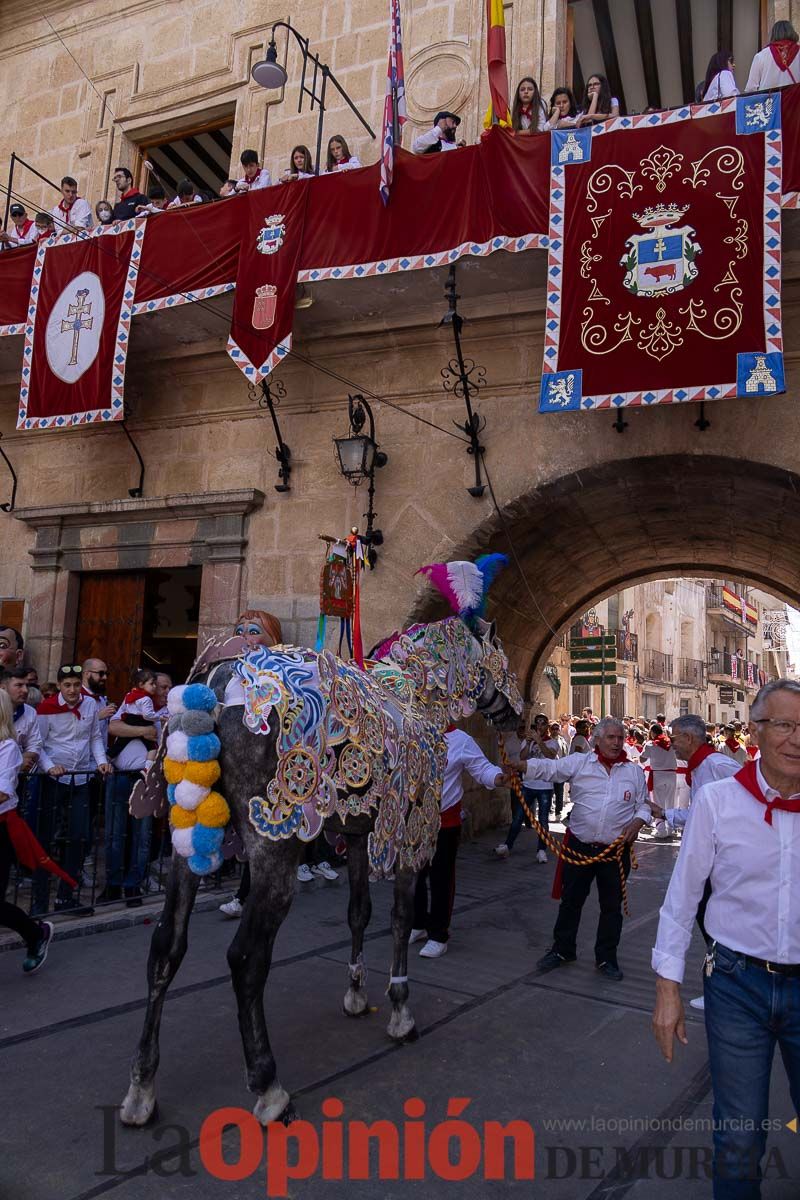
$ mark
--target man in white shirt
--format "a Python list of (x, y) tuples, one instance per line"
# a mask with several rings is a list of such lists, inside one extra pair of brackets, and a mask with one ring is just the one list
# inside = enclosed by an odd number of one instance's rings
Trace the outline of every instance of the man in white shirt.
[[(489, 762), (474, 739), (462, 730), (454, 728), (446, 733), (447, 756), (440, 807), (441, 824), (434, 856), (431, 862), (419, 872), (415, 891), (413, 923), (409, 943), (428, 937), (419, 954), (427, 958), (437, 958), (446, 953), (455, 891), (455, 865), (461, 831), (461, 808), (464, 792), (461, 773), (466, 770), (478, 784), (490, 790), (503, 784), (507, 777), (502, 769)], [(428, 881), (430, 885), (430, 904), (428, 900)]]
[(29, 217), (24, 206), (19, 203), (13, 203), (9, 211), (12, 223), (11, 227), (6, 231), (0, 231), (0, 249), (10, 249), (36, 241), (37, 236), (34, 219)]
[[(82, 694), (82, 666), (66, 664), (57, 673), (58, 695), (42, 701), (37, 710), (42, 739), (39, 766), (48, 777), (44, 780), (40, 802), (38, 837), (47, 852), (63, 820), (66, 830), (66, 841), (61, 864), (67, 874), (78, 880), (91, 837), (91, 826), (88, 776), (95, 768), (104, 775), (113, 771), (107, 760), (98, 718), (98, 707), (95, 700)], [(78, 909), (78, 898), (62, 879), (59, 884), (55, 910)], [(47, 879), (41, 880), (42, 872), (37, 872), (34, 882), (34, 909), (40, 911), (41, 904), (47, 905)]]
[(789, 20), (782, 20), (774, 23), (771, 31), (768, 45), (754, 55), (745, 90), (747, 92), (758, 92), (766, 89), (783, 87), (800, 82), (800, 54), (798, 46), (798, 34)]
[(243, 176), (237, 181), (235, 186), (237, 192), (242, 192), (261, 189), (271, 186), (271, 176), (269, 170), (260, 166), (257, 151), (250, 149), (245, 149), (239, 158), (243, 169)]
[(60, 234), (66, 230), (70, 231), (91, 230), (93, 223), (91, 207), (85, 199), (78, 196), (78, 185), (74, 178), (66, 176), (61, 179), (62, 200), (50, 210), (56, 225), (56, 233)]
[[(536, 736), (525, 743), (524, 761), (531, 757), (554, 759), (558, 757), (558, 743), (549, 737), (549, 723), (546, 715), (539, 713), (534, 719), (532, 728)], [(545, 830), (549, 830), (549, 813), (554, 794), (554, 784), (545, 782), (538, 784), (536, 788), (523, 787), (523, 791), (526, 802), (539, 823)], [(505, 838), (495, 849), (495, 854), (502, 859), (508, 858), (522, 827), (525, 813), (517, 797), (516, 792), (512, 789), (512, 821)], [(547, 860), (545, 842), (539, 837), (537, 848), (537, 861), (544, 864)], [(514, 761), (512, 746), (508, 750), (510, 761)]]
[(428, 154), (460, 148), (465, 145), (464, 140), (456, 141), (456, 131), (461, 122), (460, 116), (446, 111), (442, 111), (436, 114), (432, 128), (416, 137), (412, 144), (412, 152), (416, 154)]
[[(565, 845), (583, 855), (593, 858), (622, 835), (626, 842), (622, 863), (626, 878), (630, 868), (630, 846), (636, 839), (640, 829), (651, 820), (644, 774), (638, 765), (629, 761), (623, 750), (625, 726), (617, 718), (605, 717), (594, 728), (594, 750), (587, 754), (571, 754), (561, 759), (528, 759), (523, 780), (526, 786), (535, 787), (540, 780), (569, 782), (573, 805)], [(554, 929), (552, 948), (536, 963), (541, 972), (551, 970), (576, 960), (576, 942), (582, 909), (594, 879), (597, 883), (600, 911), (595, 944), (596, 968), (609, 980), (620, 981), (623, 977), (616, 958), (622, 927), (622, 890), (618, 863), (616, 858), (584, 866), (573, 865), (563, 860), (561, 902)]]
[(704, 978), (705, 1015), (714, 1100), (714, 1144), (713, 1175), (715, 1200), (756, 1200), (760, 1195), (760, 1162), (765, 1152), (771, 1066), (777, 1042), (786, 1068), (795, 1112), (800, 1110), (800, 681), (781, 679), (762, 687), (751, 710), (751, 722), (757, 726), (761, 758), (741, 766), (734, 777), (713, 782), (702, 788), (692, 804), (680, 851), (661, 912), (651, 966), (658, 974), (653, 1030), (665, 1059), (672, 1060), (674, 1039), (687, 1043), (683, 1005), (680, 992), (696, 909), (709, 875), (713, 886), (705, 920), (710, 942)]
[[(714, 745), (708, 742), (706, 725), (700, 716), (689, 714), (674, 719), (672, 723), (672, 739), (677, 758), (687, 762), (686, 783), (693, 799), (706, 784), (721, 779), (728, 778), (736, 773), (740, 765), (732, 758), (716, 749)], [(684, 827), (690, 809), (670, 807), (662, 811), (657, 804), (650, 803), (655, 816), (665, 818), (673, 828)]]
[(27, 670), (19, 668), (12, 672), (4, 671), (0, 672), (0, 686), (8, 693), (14, 707), (13, 720), (18, 743), (23, 756), (22, 771), (27, 772), (33, 771), (37, 765), (42, 747), (42, 738), (35, 709), (26, 703), (28, 695)]

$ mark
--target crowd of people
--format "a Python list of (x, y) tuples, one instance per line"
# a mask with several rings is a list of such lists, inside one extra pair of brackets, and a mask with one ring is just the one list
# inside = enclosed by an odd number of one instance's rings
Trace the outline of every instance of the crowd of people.
[[(143, 165), (152, 178), (146, 194), (136, 186), (130, 168), (119, 165), (112, 174), (116, 197), (99, 199), (93, 208), (79, 193), (76, 178), (65, 174), (60, 183), (61, 199), (49, 210), (30, 214), (24, 204), (16, 200), (9, 208), (10, 224), (0, 235), (0, 250), (15, 248), (66, 231), (83, 233), (130, 218), (155, 216), (162, 211), (194, 205), (273, 185), (271, 171), (261, 163), (257, 150), (247, 149), (241, 153), (239, 177), (226, 179), (215, 196), (188, 178), (180, 180), (171, 199), (152, 162), (146, 159)], [(579, 95), (567, 86), (557, 86), (547, 100), (533, 76), (524, 76), (517, 85), (511, 107), (511, 130), (519, 136), (596, 124), (620, 115), (620, 104), (604, 74), (590, 73)], [(774, 23), (767, 46), (755, 54), (743, 92), (749, 93), (800, 83), (800, 37), (789, 20)], [(736, 65), (732, 51), (723, 48), (711, 57), (704, 80), (697, 83), (696, 102), (712, 102), (740, 94), (735, 74)], [(458, 137), (461, 115), (444, 110), (437, 113), (430, 128), (417, 135), (412, 144), (412, 153), (427, 154), (462, 148), (467, 143)], [(331, 174), (362, 167), (360, 159), (350, 152), (346, 139), (337, 133), (328, 140), (323, 173)], [(309, 147), (303, 144), (293, 147), (287, 166), (275, 182), (286, 183), (312, 177), (316, 172)], [(651, 107), (648, 112), (662, 111)]]

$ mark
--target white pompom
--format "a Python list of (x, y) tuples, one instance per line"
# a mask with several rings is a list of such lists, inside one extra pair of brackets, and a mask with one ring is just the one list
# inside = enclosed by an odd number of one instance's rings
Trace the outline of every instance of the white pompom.
[(171, 715), (175, 715), (184, 712), (185, 710), (182, 700), (186, 685), (184, 684), (171, 688), (168, 694), (167, 707)]
[(178, 828), (172, 830), (172, 843), (174, 851), (183, 857), (189, 858), (194, 853), (192, 845), (193, 827), (187, 828)]
[(210, 856), (211, 866), (208, 873), (210, 873), (219, 869), (223, 861), (221, 853), (215, 852)]
[(177, 762), (188, 762), (188, 736), (181, 731), (177, 731), (168, 735), (167, 740), (166, 751), (167, 757)]
[(175, 793), (175, 802), (184, 809), (192, 811), (209, 795), (211, 789), (199, 785), (187, 780), (183, 780), (176, 785)]

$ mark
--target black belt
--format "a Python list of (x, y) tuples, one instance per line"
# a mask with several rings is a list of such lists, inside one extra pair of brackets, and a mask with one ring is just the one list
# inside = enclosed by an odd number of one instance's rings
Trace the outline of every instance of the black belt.
[(745, 961), (748, 966), (754, 966), (765, 970), (769, 973), (790, 977), (800, 977), (800, 964), (788, 964), (771, 962), (747, 955), (744, 955)]

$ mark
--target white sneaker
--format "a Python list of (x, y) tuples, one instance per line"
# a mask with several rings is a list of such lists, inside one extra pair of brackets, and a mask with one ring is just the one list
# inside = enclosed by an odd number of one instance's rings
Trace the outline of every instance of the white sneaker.
[(412, 928), (409, 938), (409, 944), (412, 944), (427, 937), (427, 932), (423, 929), (418, 929)]
[(436, 941), (430, 938), (420, 951), (420, 956), (428, 958), (439, 958), (447, 952), (447, 944)]
[(297, 870), (297, 880), (304, 883), (313, 882), (314, 876), (311, 870), (307, 864), (301, 864)]
[(547, 856), (546, 852), (541, 848), (537, 853), (537, 863), (547, 863)]
[(704, 1001), (704, 996), (701, 996), (690, 1000), (690, 1006), (697, 1010), (704, 1011), (705, 1006)]
[(220, 906), (219, 911), (225, 915), (225, 917), (235, 919), (241, 917), (243, 907), (238, 898), (234, 896), (230, 901), (225, 903)]
[(504, 842), (495, 847), (494, 853), (500, 858), (506, 858), (509, 856), (510, 852), (508, 845)]
[(311, 867), (312, 874), (317, 877), (323, 877), (328, 880), (337, 880), (339, 877), (338, 873), (330, 865), (327, 861), (323, 861), (318, 864)]

